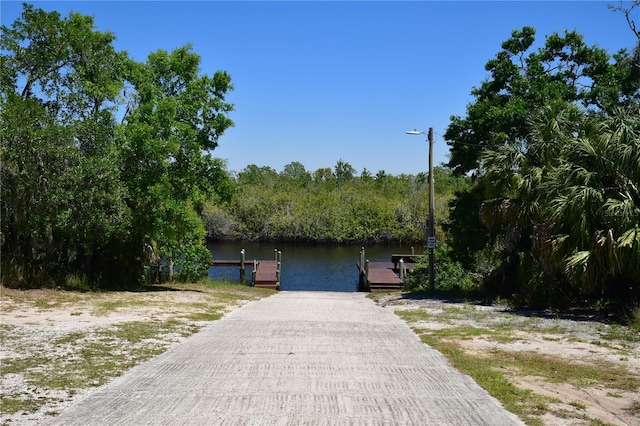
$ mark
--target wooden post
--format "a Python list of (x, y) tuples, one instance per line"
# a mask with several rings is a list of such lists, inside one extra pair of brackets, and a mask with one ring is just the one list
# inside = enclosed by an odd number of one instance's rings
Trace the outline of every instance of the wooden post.
[(366, 291), (370, 291), (370, 286), (368, 278), (369, 268), (369, 261), (368, 258), (365, 262), (365, 286)]
[(255, 286), (257, 270), (258, 268), (258, 264), (256, 260), (254, 259), (253, 263), (252, 280), (252, 285)]
[[(433, 156), (433, 129), (431, 126), (428, 132), (429, 154), (429, 216), (427, 224), (427, 244), (429, 263), (429, 272), (430, 290), (432, 295), (435, 295), (435, 257), (434, 253), (435, 243), (435, 226), (434, 209), (435, 199), (434, 195)], [(413, 131), (408, 131), (407, 134), (418, 135), (426, 133), (415, 130)]]
[(245, 261), (246, 257), (245, 253), (245, 249), (243, 248), (240, 253), (240, 281), (243, 282), (244, 282), (245, 276)]
[(277, 277), (277, 281), (279, 284), (281, 280), (282, 256), (282, 252), (280, 251), (278, 251), (277, 256), (277, 272), (276, 279)]
[(364, 266), (364, 247), (361, 247), (359, 261), (357, 265), (358, 267), (359, 289), (359, 291), (364, 289), (365, 284), (364, 283), (364, 276), (363, 272)]
[(399, 277), (404, 283), (405, 278), (404, 267), (404, 261), (402, 257), (399, 262)]
[(276, 247), (274, 250), (274, 260), (277, 261), (278, 259), (278, 251)]
[(414, 247), (411, 247), (411, 254), (414, 255), (415, 254), (414, 249)]

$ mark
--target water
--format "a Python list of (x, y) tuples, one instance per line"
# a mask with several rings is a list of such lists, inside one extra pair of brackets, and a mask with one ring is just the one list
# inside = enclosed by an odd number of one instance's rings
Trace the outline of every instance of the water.
[[(356, 265), (359, 261), (361, 246), (331, 246), (304, 244), (279, 243), (239, 242), (218, 242), (208, 244), (214, 258), (219, 260), (240, 259), (240, 252), (244, 247), (247, 260), (269, 260), (274, 259), (274, 248), (282, 252), (281, 290), (335, 291), (340, 292), (353, 292), (358, 291), (358, 271)], [(367, 259), (371, 261), (383, 261), (390, 262), (392, 253), (410, 253), (410, 247), (399, 245), (377, 245), (365, 247)], [(217, 267), (209, 269), (209, 277), (214, 278), (221, 278), (235, 281), (239, 280), (239, 271), (237, 267)], [(246, 267), (246, 280), (250, 281), (252, 268)], [(416, 254), (420, 254), (421, 247), (416, 247)]]

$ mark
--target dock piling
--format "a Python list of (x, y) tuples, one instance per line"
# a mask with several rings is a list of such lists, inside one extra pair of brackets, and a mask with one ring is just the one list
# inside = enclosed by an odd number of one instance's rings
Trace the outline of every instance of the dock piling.
[(240, 281), (244, 283), (245, 275), (245, 264), (246, 256), (245, 249), (243, 248), (240, 253)]
[(282, 253), (283, 252), (279, 251), (277, 253), (277, 262), (276, 279), (278, 284), (278, 286), (281, 280), (282, 260)]
[(365, 262), (365, 282), (368, 282), (369, 268), (369, 262), (368, 258)]

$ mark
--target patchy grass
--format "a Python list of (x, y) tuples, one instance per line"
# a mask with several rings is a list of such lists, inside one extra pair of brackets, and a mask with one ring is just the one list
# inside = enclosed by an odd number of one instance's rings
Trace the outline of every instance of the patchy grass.
[(606, 340), (619, 340), (627, 342), (640, 342), (640, 330), (638, 330), (634, 327), (627, 327), (616, 324), (612, 324), (605, 329), (601, 326), (602, 338)]
[[(273, 294), (272, 290), (253, 288), (233, 283), (205, 280), (196, 284), (168, 284), (130, 292), (74, 292), (55, 290), (16, 290), (0, 287), (0, 299), (3, 313), (25, 318), (21, 324), (0, 324), (0, 343), (5, 351), (0, 361), (0, 378), (5, 383), (14, 383), (0, 390), (0, 424), (7, 424), (14, 414), (22, 417), (39, 411), (47, 415), (56, 415), (56, 406), (82, 390), (101, 385), (132, 367), (164, 352), (174, 343), (196, 332), (207, 322), (219, 319), (233, 306), (243, 301), (253, 300)], [(49, 319), (65, 315), (71, 322), (84, 315), (102, 318), (95, 326), (83, 326), (78, 321), (75, 326), (46, 333), (48, 338), (37, 337), (38, 331), (55, 326), (55, 322)], [(35, 319), (26, 318), (30, 315), (36, 315)]]
[[(574, 399), (562, 400), (521, 387), (519, 378), (528, 377), (550, 385), (569, 385), (576, 389), (605, 390), (608, 398), (617, 399), (636, 394), (640, 389), (640, 373), (629, 369), (625, 361), (637, 355), (638, 346), (629, 342), (637, 342), (638, 333), (631, 327), (592, 324), (591, 329), (598, 339), (590, 339), (584, 332), (584, 328), (576, 327), (565, 321), (489, 310), (472, 305), (437, 303), (430, 301), (422, 308), (398, 309), (394, 312), (411, 325), (422, 341), (445, 355), (452, 365), (470, 376), (509, 410), (517, 415), (529, 425), (543, 425), (543, 416), (549, 414), (570, 424), (601, 425), (609, 424), (588, 414), (588, 402)], [(541, 343), (548, 342), (556, 345), (571, 344), (583, 345), (584, 357), (564, 357), (559, 354), (539, 352), (535, 350), (513, 350), (509, 345), (515, 342), (529, 343), (529, 335)], [(594, 357), (603, 350), (598, 348), (606, 348), (609, 354), (617, 354), (618, 363), (607, 357)], [(628, 410), (640, 416), (640, 401), (632, 402)], [(468, 344), (482, 341), (486, 344)], [(594, 350), (589, 350), (588, 345), (593, 345)]]
[(496, 367), (496, 360), (489, 357), (480, 357), (467, 353), (457, 344), (446, 339), (442, 339), (432, 334), (420, 334), (421, 340), (446, 356), (454, 367), (472, 377), (475, 381), (503, 404), (506, 409), (514, 413), (531, 425), (542, 425), (539, 418), (547, 409), (551, 399), (534, 393), (529, 390), (518, 388), (509, 381), (505, 372)]
[[(0, 414), (10, 413), (25, 412), (32, 412), (37, 411), (41, 407), (42, 403), (42, 399), (35, 400), (28, 398), (22, 398), (2, 395), (0, 398)], [(4, 425), (9, 423), (3, 423)]]

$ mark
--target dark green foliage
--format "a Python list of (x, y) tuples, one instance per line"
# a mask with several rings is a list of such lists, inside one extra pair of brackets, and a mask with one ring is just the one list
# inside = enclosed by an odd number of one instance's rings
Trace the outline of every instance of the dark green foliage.
[(481, 221), (478, 213), (482, 202), (482, 193), (473, 187), (463, 191), (459, 191), (455, 193), (455, 198), (451, 200), (449, 204), (450, 210), (449, 215), (449, 219), (443, 226), (448, 238), (447, 240), (452, 250), (451, 256), (467, 268), (472, 268), (474, 264), (477, 252), (483, 249), (488, 245), (490, 238), (489, 231)]
[(177, 262), (179, 267), (177, 275), (178, 280), (184, 282), (195, 282), (207, 276), (209, 266), (212, 260), (212, 255), (208, 248), (202, 244), (186, 244), (181, 247)]
[[(458, 174), (473, 174), (473, 186), (456, 194), (445, 229), (454, 259), (484, 275), (486, 289), (493, 294), (516, 295), (521, 303), (540, 306), (552, 301), (561, 304), (602, 297), (620, 300), (640, 297), (638, 221), (640, 205), (638, 166), (640, 162), (638, 121), (640, 100), (640, 84), (633, 56), (623, 50), (613, 55), (598, 47), (585, 45), (581, 35), (574, 31), (549, 35), (540, 49), (533, 51), (535, 30), (525, 26), (502, 44), (502, 50), (485, 66), (490, 76), (471, 92), (474, 97), (464, 117), (453, 117), (445, 136), (452, 148), (449, 165)], [(616, 9), (625, 12), (630, 27), (636, 27), (629, 13), (639, 4), (635, 1), (630, 9)]]
[[(93, 18), (74, 13), (66, 17), (25, 4), (22, 15), (10, 27), (2, 25), (0, 37), (2, 82), (0, 95), (2, 280), (5, 285), (39, 286), (64, 285), (68, 277), (121, 287), (139, 282), (144, 276), (145, 267), (158, 262), (173, 263), (182, 258), (190, 259), (189, 251), (199, 252), (205, 233), (200, 216), (206, 200), (230, 200), (235, 190), (223, 163), (207, 154), (216, 147), (218, 138), (232, 123), (227, 115), (234, 107), (224, 101), (225, 92), (232, 89), (228, 73), (218, 71), (212, 76), (199, 76), (199, 57), (187, 46), (168, 52), (160, 51), (150, 54), (146, 63), (137, 63), (113, 48), (114, 34), (95, 31)], [(117, 119), (125, 108), (124, 118)]]
[(640, 114), (636, 111), (615, 110), (610, 117), (597, 116), (570, 105), (545, 108), (529, 120), (530, 133), (527, 150), (518, 150), (507, 146), (486, 152), (483, 158), (484, 172), (478, 180), (484, 187), (493, 189), (485, 192), (486, 198), (480, 210), (483, 223), (500, 243), (506, 258), (504, 271), (511, 271), (505, 277), (524, 300), (538, 304), (543, 300), (591, 298), (608, 298), (620, 301), (640, 298), (640, 193), (638, 189), (640, 180)]
[(56, 12), (47, 13), (26, 5), (23, 16), (11, 29), (3, 26), (0, 44), (4, 51), (2, 56), (3, 68), (11, 78), (3, 81), (2, 92), (2, 169), (2, 260), (4, 271), (14, 271), (19, 281), (28, 280), (28, 286), (48, 285), (72, 271), (82, 275), (101, 276), (101, 269), (111, 257), (110, 249), (126, 234), (130, 212), (124, 201), (126, 190), (120, 179), (116, 147), (113, 103), (124, 81), (112, 72), (121, 66), (123, 58), (111, 48), (112, 35), (94, 32), (92, 18), (73, 14), (62, 20)]
[(575, 102), (586, 107), (595, 108), (607, 113), (618, 107), (628, 107), (639, 101), (638, 82), (627, 65), (630, 59), (629, 53), (622, 51), (613, 56), (597, 46), (586, 46), (580, 33), (567, 31), (562, 35), (555, 33), (546, 38), (544, 46), (536, 51), (530, 51), (535, 39), (535, 28), (525, 26), (520, 30), (514, 30), (510, 38), (502, 44), (502, 50), (484, 66), (491, 76), (471, 92), (475, 100), (467, 106), (466, 117), (454, 116), (444, 136), (451, 148), (450, 167), (457, 173), (464, 174), (478, 169), (480, 165), (480, 155), (486, 149), (494, 148), (504, 144), (517, 144), (527, 135), (526, 118), (527, 114), (545, 105), (556, 102)]

